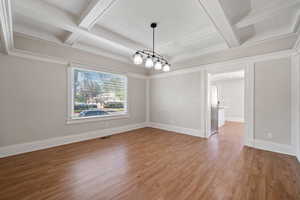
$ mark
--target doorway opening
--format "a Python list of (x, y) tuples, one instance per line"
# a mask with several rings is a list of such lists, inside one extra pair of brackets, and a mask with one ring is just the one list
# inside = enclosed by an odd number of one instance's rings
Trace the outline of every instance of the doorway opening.
[(234, 134), (236, 134), (236, 138), (239, 138), (243, 145), (252, 146), (254, 136), (253, 132), (254, 116), (253, 110), (254, 100), (254, 66), (246, 63), (245, 65), (221, 67), (207, 69), (206, 74), (206, 137), (208, 138), (213, 135), (217, 134), (226, 137), (226, 133), (230, 138), (234, 138)]
[[(211, 115), (211, 135), (218, 134), (224, 134), (229, 137), (233, 137), (243, 139), (244, 132), (243, 129), (237, 127), (243, 127), (244, 123), (244, 91), (245, 87), (244, 78), (244, 70), (239, 71), (235, 71), (223, 73), (218, 73), (210, 74), (210, 93)], [(235, 129), (237, 131), (231, 131)]]

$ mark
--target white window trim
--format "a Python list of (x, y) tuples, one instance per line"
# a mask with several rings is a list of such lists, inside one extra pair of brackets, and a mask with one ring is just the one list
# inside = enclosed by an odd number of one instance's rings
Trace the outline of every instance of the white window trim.
[[(128, 84), (128, 77), (126, 74), (116, 73), (100, 69), (90, 69), (89, 66), (85, 66), (76, 64), (77, 65), (71, 64), (67, 69), (67, 86), (68, 90), (67, 107), (67, 117), (66, 124), (71, 124), (84, 123), (102, 121), (108, 120), (125, 119), (130, 117), (129, 110), (129, 105)], [(76, 69), (89, 71), (96, 72), (105, 73), (124, 76), (126, 78), (125, 83), (125, 94), (126, 96), (125, 111), (126, 112), (113, 115), (99, 116), (94, 116), (77, 118), (73, 118), (73, 109), (74, 99), (73, 88), (74, 78), (73, 73)]]

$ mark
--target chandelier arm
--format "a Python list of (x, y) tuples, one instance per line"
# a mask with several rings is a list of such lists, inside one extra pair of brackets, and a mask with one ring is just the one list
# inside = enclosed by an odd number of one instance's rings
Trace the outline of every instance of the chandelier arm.
[[(167, 59), (166, 59), (161, 55), (159, 53), (155, 52), (155, 28), (157, 27), (157, 23), (153, 22), (150, 26), (151, 26), (153, 33), (152, 31), (153, 36), (152, 47), (152, 51), (149, 47), (149, 49), (138, 50), (134, 55), (134, 62), (136, 65), (143, 64), (141, 63), (145, 62), (145, 67), (150, 68), (154, 66), (155, 64), (155, 69), (157, 70), (161, 69), (165, 72), (171, 71), (170, 70), (170, 65)], [(162, 65), (164, 65), (164, 66), (162, 69)]]
[(158, 59), (159, 60), (166, 64), (168, 64), (168, 61), (161, 55), (154, 51), (154, 52), (150, 50), (144, 49), (146, 50), (139, 50), (136, 52), (144, 56), (145, 57), (151, 56)]
[(155, 27), (153, 27), (153, 56), (154, 56), (155, 42)]

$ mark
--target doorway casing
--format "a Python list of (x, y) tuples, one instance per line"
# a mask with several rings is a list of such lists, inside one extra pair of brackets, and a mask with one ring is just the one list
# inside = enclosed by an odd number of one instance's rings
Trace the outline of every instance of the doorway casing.
[(208, 67), (204, 69), (203, 78), (204, 92), (203, 107), (204, 117), (202, 122), (205, 128), (205, 134), (204, 134), (206, 138), (210, 137), (211, 133), (211, 124), (210, 101), (210, 94), (209, 96), (211, 73), (223, 73), (235, 71), (239, 71), (244, 70), (245, 91), (244, 106), (245, 106), (244, 110), (245, 124), (244, 145), (253, 147), (254, 137), (254, 72), (255, 68), (254, 67), (254, 63), (244, 63), (246, 64), (233, 65)]

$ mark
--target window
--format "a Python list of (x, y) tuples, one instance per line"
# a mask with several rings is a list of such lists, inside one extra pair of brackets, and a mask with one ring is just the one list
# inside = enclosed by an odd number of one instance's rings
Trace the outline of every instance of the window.
[(79, 68), (71, 68), (70, 74), (71, 78), (71, 103), (71, 107), (70, 111), (71, 119), (84, 119), (88, 118), (109, 117), (122, 115), (127, 114), (127, 77), (123, 75), (102, 72), (90, 70)]

